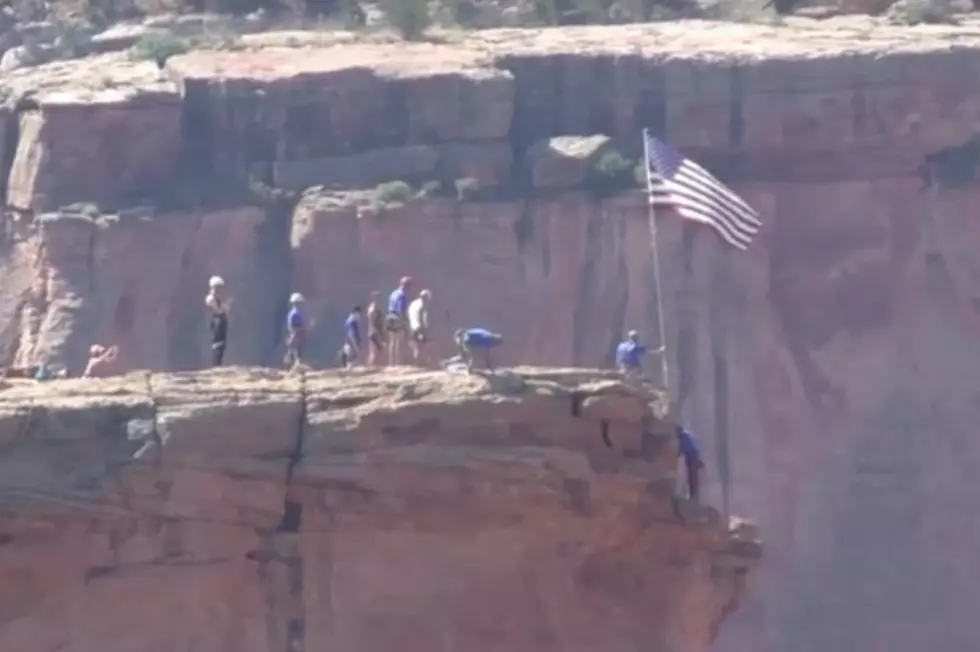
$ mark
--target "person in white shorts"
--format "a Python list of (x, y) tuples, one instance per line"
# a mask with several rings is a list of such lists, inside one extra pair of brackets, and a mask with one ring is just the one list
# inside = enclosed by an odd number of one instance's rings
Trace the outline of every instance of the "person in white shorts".
[(425, 288), (409, 305), (407, 313), (409, 325), (409, 339), (413, 355), (413, 360), (417, 365), (423, 360), (423, 349), (429, 338), (428, 333), (429, 323), (428, 314), (431, 291)]

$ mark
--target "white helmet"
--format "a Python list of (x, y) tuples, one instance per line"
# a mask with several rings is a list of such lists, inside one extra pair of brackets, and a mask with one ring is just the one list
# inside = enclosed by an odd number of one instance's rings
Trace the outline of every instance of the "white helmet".
[(628, 333), (628, 337), (629, 339), (634, 340), (638, 339), (639, 335), (638, 331), (636, 330), (630, 330)]
[(431, 291), (427, 289), (423, 289), (420, 293), (421, 298), (430, 299), (432, 295)]
[(225, 282), (223, 278), (219, 276), (212, 276), (209, 280), (209, 288), (215, 288), (224, 286)]
[(305, 300), (301, 293), (296, 292), (291, 295), (289, 300), (290, 304), (294, 304), (303, 303)]

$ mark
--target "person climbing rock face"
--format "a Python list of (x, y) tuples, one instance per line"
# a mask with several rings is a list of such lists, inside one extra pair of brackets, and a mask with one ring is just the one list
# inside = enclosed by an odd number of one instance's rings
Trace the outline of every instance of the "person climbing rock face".
[(408, 317), (410, 340), (414, 364), (423, 364), (423, 351), (428, 341), (429, 317), (429, 304), (431, 300), (431, 292), (427, 289), (423, 289), (417, 298), (412, 301), (408, 308)]
[(388, 335), (388, 364), (392, 366), (402, 361), (402, 344), (406, 339), (408, 329), (407, 316), (412, 281), (411, 277), (405, 276), (400, 279), (398, 288), (391, 292), (389, 297), (385, 322), (385, 329)]
[(367, 363), (373, 366), (379, 361), (381, 353), (384, 348), (384, 336), (385, 332), (384, 321), (384, 313), (380, 304), (380, 293), (374, 290), (371, 294), (367, 312), (369, 351)]
[(293, 293), (289, 298), (290, 309), (287, 315), (287, 352), (284, 361), (287, 366), (296, 367), (301, 363), (305, 347), (307, 335), (307, 324), (303, 308), (306, 299), (299, 293)]
[(110, 375), (112, 371), (111, 367), (117, 356), (118, 352), (117, 347), (113, 346), (108, 347), (96, 344), (90, 347), (89, 354), (89, 359), (83, 374), (83, 378), (104, 377)]
[(231, 303), (231, 299), (225, 295), (225, 282), (220, 276), (212, 276), (209, 281), (209, 290), (205, 302), (211, 313), (209, 326), (211, 335), (212, 366), (222, 366), (227, 344), (228, 330), (228, 313)]
[(361, 325), (362, 308), (356, 304), (351, 310), (344, 323), (344, 343), (341, 348), (339, 355), (341, 361), (344, 368), (349, 370), (353, 367), (354, 363), (359, 357), (362, 346)]
[(631, 377), (638, 377), (642, 375), (642, 361), (643, 355), (647, 353), (647, 348), (643, 345), (639, 343), (639, 336), (637, 330), (630, 330), (627, 336), (627, 339), (620, 343), (616, 350), (616, 363), (619, 370), (624, 376)]
[(503, 339), (501, 335), (484, 328), (474, 327), (466, 329), (460, 329), (455, 332), (455, 339), (460, 356), (466, 364), (467, 372), (472, 373), (475, 366), (476, 358), (480, 359), (483, 367), (488, 370), (493, 371), (493, 362), (491, 356), (491, 350), (499, 347)]
[(702, 460), (693, 435), (681, 426), (676, 426), (676, 435), (679, 455), (684, 458), (689, 498), (695, 501), (699, 501), (700, 472), (705, 466)]

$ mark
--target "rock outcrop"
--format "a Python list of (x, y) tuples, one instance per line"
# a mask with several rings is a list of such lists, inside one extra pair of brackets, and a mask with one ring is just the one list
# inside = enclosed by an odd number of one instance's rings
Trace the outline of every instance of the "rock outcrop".
[(262, 369), (176, 374), (135, 373), (121, 378), (6, 387), (0, 397), (0, 648), (7, 652), (108, 652), (115, 650), (241, 652), (342, 649), (356, 651), (459, 649), (701, 651), (743, 592), (744, 577), (761, 550), (749, 524), (728, 529), (713, 510), (674, 499), (675, 444), (662, 395), (589, 370), (521, 369), (486, 377), (414, 371), (285, 374)]
[[(848, 19), (811, 22), (788, 18), (781, 27), (695, 23), (489, 32), (424, 44), (341, 43), (341, 37), (317, 36), (324, 45), (273, 48), (276, 34), (249, 36), (240, 52), (194, 52), (168, 60), (165, 69), (111, 55), (6, 74), (5, 198), (11, 212), (0, 267), (0, 348), (10, 360), (59, 359), (77, 368), (90, 341), (116, 341), (129, 368), (187, 369), (205, 363), (207, 345), (202, 303), (207, 275), (220, 271), (237, 296), (228, 358), (253, 364), (278, 362), (283, 299), (292, 288), (305, 292), (317, 322), (310, 351), (316, 363), (333, 363), (341, 317), (351, 305), (407, 272), (433, 290), (436, 352), (446, 353), (447, 334), (458, 325), (481, 324), (503, 332), (505, 362), (599, 365), (629, 325), (658, 339), (646, 208), (641, 192), (531, 186), (529, 151), (557, 137), (607, 135), (613, 148), (635, 161), (641, 128), (653, 128), (734, 185), (762, 214), (766, 228), (748, 254), (728, 253), (705, 229), (661, 218), (660, 253), (672, 390), (685, 422), (701, 435), (713, 475), (706, 488), (712, 501), (760, 520), (770, 551), (746, 603), (719, 635), (721, 652), (977, 650), (980, 642), (970, 607), (980, 601), (969, 460), (980, 454), (972, 426), (980, 417), (980, 383), (969, 355), (978, 339), (976, 185), (978, 97), (971, 83), (980, 64), (975, 23), (904, 28)], [(421, 185), (439, 180), (442, 191), (364, 211), (372, 190), (347, 188), (387, 177)], [(452, 190), (462, 177), (481, 181), (485, 195), (459, 202)], [(302, 189), (315, 182), (293, 206), (265, 189)]]

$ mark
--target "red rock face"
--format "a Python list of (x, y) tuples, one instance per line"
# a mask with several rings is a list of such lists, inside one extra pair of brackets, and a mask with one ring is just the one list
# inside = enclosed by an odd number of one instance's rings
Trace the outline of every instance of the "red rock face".
[[(489, 378), (431, 372), (289, 374), (241, 368), (228, 372), (177, 375), (135, 374), (121, 378), (8, 387), (0, 400), (0, 439), (5, 487), (0, 517), (0, 647), (11, 652), (173, 651), (258, 652), (311, 649), (424, 650), (463, 643), (472, 650), (652, 650), (695, 652), (705, 649), (719, 622), (739, 599), (759, 546), (745, 527), (729, 532), (712, 510), (673, 500), (674, 436), (657, 415), (665, 411), (663, 397), (594, 372), (528, 369)], [(570, 408), (574, 395), (582, 401), (577, 415)], [(610, 446), (599, 436), (604, 423)]]
[[(759, 519), (771, 551), (751, 587), (748, 602), (723, 629), (715, 647), (722, 652), (975, 650), (980, 643), (970, 608), (980, 600), (975, 581), (975, 526), (969, 504), (979, 388), (970, 354), (978, 337), (975, 249), (971, 141), (980, 111), (971, 86), (979, 61), (969, 29), (951, 27), (941, 36), (917, 34), (913, 53), (907, 31), (881, 27), (861, 37), (814, 27), (667, 26), (487, 33), (457, 46), (372, 47), (187, 55), (168, 64), (181, 104), (182, 171), (208, 179), (217, 172), (250, 170), (284, 188), (343, 181), (352, 169), (420, 182), (428, 178), (526, 179), (524, 152), (543, 139), (570, 134), (608, 133), (622, 151), (636, 154), (641, 127), (653, 128), (729, 181), (762, 213), (766, 228), (748, 253), (729, 252), (707, 231), (662, 215), (659, 245), (672, 394), (681, 414), (702, 441), (710, 466), (706, 492), (711, 502)], [(15, 240), (5, 258), (0, 346), (24, 363), (49, 352), (74, 364), (92, 339), (119, 342), (130, 365), (180, 368), (205, 364), (207, 348), (202, 299), (208, 274), (223, 273), (236, 297), (228, 359), (234, 362), (277, 363), (284, 298), (292, 289), (306, 293), (315, 325), (310, 353), (316, 364), (333, 364), (345, 310), (408, 272), (433, 292), (434, 354), (448, 355), (454, 327), (479, 324), (503, 333), (502, 363), (601, 364), (629, 326), (657, 341), (649, 229), (643, 196), (637, 192), (599, 199), (581, 187), (536, 189), (517, 186), (487, 202), (432, 198), (381, 211), (357, 210), (355, 201), (323, 191), (309, 191), (290, 216), (254, 208), (188, 209), (144, 219), (42, 220)], [(30, 179), (58, 179), (63, 172), (32, 175), (27, 154), (14, 160), (8, 196), (81, 202), (76, 181), (52, 189)], [(127, 64), (112, 63), (131, 86), (159, 91), (159, 78)], [(75, 161), (97, 167), (104, 146), (88, 145)]]

